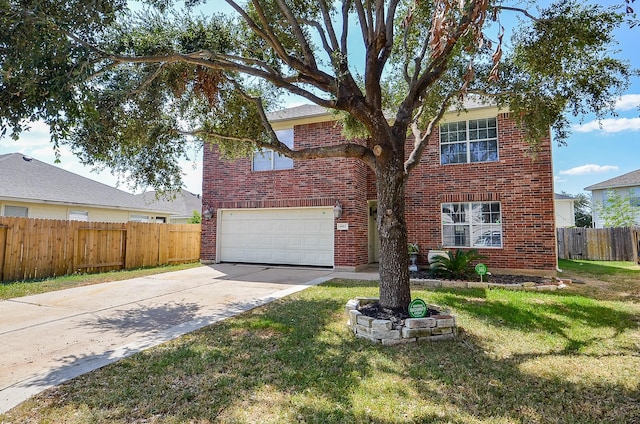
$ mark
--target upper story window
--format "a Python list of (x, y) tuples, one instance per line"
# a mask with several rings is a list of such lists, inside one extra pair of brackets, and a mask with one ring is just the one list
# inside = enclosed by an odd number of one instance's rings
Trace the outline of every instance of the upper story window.
[[(283, 170), (288, 169), (293, 169), (293, 160), (269, 149), (261, 149), (254, 152), (252, 160), (252, 170), (255, 171)], [(276, 135), (279, 140), (290, 148), (293, 148), (294, 136), (294, 132), (293, 127), (289, 129), (279, 130), (275, 131)]]
[(11, 206), (5, 205), (4, 210), (4, 216), (11, 217), (28, 217), (28, 209), (27, 207), (15, 206)]
[(486, 118), (482, 119), (445, 123), (440, 126), (440, 142), (441, 164), (451, 164), (484, 162), (498, 161), (497, 118)]
[(463, 203), (445, 203), (441, 205), (442, 224), (443, 247), (502, 247), (502, 231), (501, 206), (499, 202), (467, 202)]

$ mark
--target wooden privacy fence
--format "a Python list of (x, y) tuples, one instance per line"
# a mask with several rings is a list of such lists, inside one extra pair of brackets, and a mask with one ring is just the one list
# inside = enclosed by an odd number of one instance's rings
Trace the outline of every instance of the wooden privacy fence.
[(91, 273), (198, 261), (200, 257), (200, 240), (201, 226), (197, 224), (167, 224), (131, 222), (119, 223), (85, 222), (8, 217), (0, 217), (0, 281), (17, 281), (80, 273)]
[(637, 261), (640, 236), (640, 227), (621, 227), (617, 228), (604, 228), (600, 229), (588, 228), (557, 228), (558, 254), (560, 259), (574, 259), (616, 261)]

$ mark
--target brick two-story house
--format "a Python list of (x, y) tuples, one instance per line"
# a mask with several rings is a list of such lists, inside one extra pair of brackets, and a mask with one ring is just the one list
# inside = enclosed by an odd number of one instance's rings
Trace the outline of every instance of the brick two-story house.
[[(406, 192), (406, 209), (409, 241), (418, 243), (420, 248), (419, 265), (426, 265), (429, 249), (477, 248), (483, 256), (490, 270), (524, 270), (551, 273), (557, 267), (553, 181), (550, 140), (543, 140), (534, 157), (508, 113), (501, 113), (494, 107), (477, 105), (463, 114), (453, 113), (447, 114), (432, 137), (419, 165), (410, 175)], [(292, 160), (270, 152), (258, 153), (252, 158), (228, 162), (222, 159), (215, 147), (206, 146), (204, 151), (203, 190), (202, 261), (210, 262), (260, 263), (317, 266), (356, 270), (378, 261), (379, 241), (376, 229), (376, 195), (374, 174), (363, 162), (353, 159)], [(330, 113), (316, 106), (307, 105), (270, 114), (269, 118), (280, 139), (296, 149), (335, 143), (342, 140), (341, 130)], [(333, 217), (336, 203), (342, 208), (341, 217)]]

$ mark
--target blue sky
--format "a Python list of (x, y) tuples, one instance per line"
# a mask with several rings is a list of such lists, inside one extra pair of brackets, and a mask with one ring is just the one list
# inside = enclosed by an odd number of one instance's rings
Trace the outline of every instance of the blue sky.
[[(554, 142), (553, 153), (555, 191), (576, 194), (583, 192), (584, 187), (636, 170), (640, 167), (640, 78), (635, 76), (628, 91), (620, 100), (617, 111), (619, 115), (600, 122), (589, 116), (582, 117), (582, 124), (575, 120), (572, 133), (565, 146), (559, 147)], [(18, 143), (6, 138), (0, 140), (0, 154), (16, 152), (20, 152), (47, 163), (54, 164), (55, 157), (49, 139), (48, 130), (44, 124), (34, 123), (30, 132), (23, 134)], [(82, 166), (71, 152), (63, 147), (61, 151), (61, 163), (55, 165), (67, 170), (127, 191), (126, 176), (121, 176), (119, 186), (117, 176), (112, 175), (109, 171), (95, 172), (90, 168)], [(631, 28), (624, 26), (617, 33), (619, 56), (630, 61), (635, 68), (640, 68), (640, 50), (637, 46), (637, 41), (640, 37), (640, 27)], [(195, 193), (201, 193), (201, 152), (192, 152), (191, 161), (181, 161), (186, 189)], [(610, 0), (600, 3), (607, 5), (624, 5), (624, 0)], [(227, 7), (215, 6), (227, 12)], [(290, 104), (301, 103), (292, 99)]]

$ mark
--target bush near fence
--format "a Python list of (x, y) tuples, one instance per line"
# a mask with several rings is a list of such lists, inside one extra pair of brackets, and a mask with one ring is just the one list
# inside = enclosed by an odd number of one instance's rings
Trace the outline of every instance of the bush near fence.
[(84, 222), (12, 217), (0, 217), (0, 281), (15, 281), (37, 279), (79, 273), (95, 273), (108, 271), (194, 262), (200, 259), (200, 242), (201, 226), (197, 224), (168, 224), (129, 222), (123, 223)]
[(640, 227), (621, 227), (617, 228), (557, 228), (558, 255), (560, 259), (576, 259), (610, 261), (638, 261), (640, 245)]

